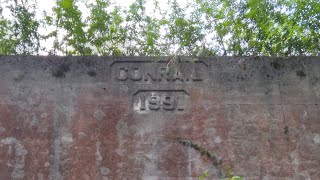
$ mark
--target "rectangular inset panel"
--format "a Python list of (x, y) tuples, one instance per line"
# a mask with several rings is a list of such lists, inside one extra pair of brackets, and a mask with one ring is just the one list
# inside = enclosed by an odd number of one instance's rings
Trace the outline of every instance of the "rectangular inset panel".
[(197, 61), (193, 63), (189, 62), (180, 62), (173, 65), (170, 65), (164, 61), (159, 61), (155, 62), (151, 61), (143, 62), (145, 61), (118, 61), (111, 64), (111, 77), (114, 82), (122, 83), (145, 84), (191, 84), (194, 82), (203, 82), (209, 79), (208, 70), (208, 66), (205, 62), (201, 61)]
[(135, 111), (139, 113), (147, 113), (159, 111), (186, 111), (188, 108), (190, 104), (190, 100), (189, 95), (186, 91), (182, 90), (141, 90), (134, 94), (134, 104), (133, 106)]

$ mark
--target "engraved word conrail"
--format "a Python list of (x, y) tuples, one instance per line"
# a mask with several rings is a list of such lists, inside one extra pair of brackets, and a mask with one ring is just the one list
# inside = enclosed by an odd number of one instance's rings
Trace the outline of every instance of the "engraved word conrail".
[(151, 84), (158, 83), (162, 84), (165, 83), (176, 84), (197, 82), (201, 82), (208, 77), (205, 73), (207, 70), (207, 64), (201, 61), (195, 63), (187, 62), (180, 62), (172, 66), (168, 66), (166, 62), (162, 61), (158, 62), (146, 61), (118, 61), (111, 65), (111, 75), (113, 80), (118, 82), (123, 83), (131, 82), (135, 84)]

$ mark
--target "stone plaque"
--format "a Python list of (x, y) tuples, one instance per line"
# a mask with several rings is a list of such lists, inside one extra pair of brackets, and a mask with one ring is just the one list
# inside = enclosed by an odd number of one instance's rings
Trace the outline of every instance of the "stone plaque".
[(198, 58), (191, 62), (183, 57), (173, 63), (168, 63), (168, 57), (70, 57), (0, 56), (0, 179), (154, 179), (196, 179), (207, 170), (211, 179), (226, 178), (225, 166), (235, 175), (248, 179), (319, 179), (320, 165), (320, 57), (293, 57), (284, 59), (268, 57), (220, 57)]

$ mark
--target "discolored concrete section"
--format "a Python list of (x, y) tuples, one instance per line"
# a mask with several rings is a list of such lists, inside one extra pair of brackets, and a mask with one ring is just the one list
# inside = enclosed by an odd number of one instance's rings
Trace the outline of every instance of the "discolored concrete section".
[(249, 179), (319, 179), (320, 172), (320, 57), (294, 57), (285, 59), (260, 57), (224, 57), (200, 58), (194, 62), (178, 62), (171, 66), (167, 64), (168, 58), (128, 57), (119, 58), (105, 57), (43, 57), (21, 56), (0, 56), (0, 179), (110, 179), (196, 179), (208, 168), (211, 179), (223, 178), (224, 173), (205, 156), (198, 151), (179, 142), (181, 139), (200, 144), (219, 158), (224, 165), (229, 166), (236, 175)]

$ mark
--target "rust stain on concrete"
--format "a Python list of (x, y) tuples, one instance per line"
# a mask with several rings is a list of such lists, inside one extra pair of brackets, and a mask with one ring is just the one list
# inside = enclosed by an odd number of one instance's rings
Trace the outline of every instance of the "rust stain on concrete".
[(224, 173), (207, 158), (195, 150), (179, 143), (179, 139), (185, 139), (200, 144), (215, 155), (237, 175), (247, 179), (315, 179), (319, 178), (320, 160), (320, 121), (319, 117), (320, 109), (320, 57), (295, 57), (284, 59), (263, 57), (258, 60), (250, 57), (243, 58), (227, 57), (200, 58), (195, 63), (187, 62), (178, 62), (175, 66), (168, 68), (164, 60), (154, 61), (148, 57), (125, 57), (115, 59), (111, 57), (64, 57), (0, 56), (0, 179), (56, 179), (197, 179), (205, 170), (209, 170), (209, 178), (218, 179), (224, 177)]

